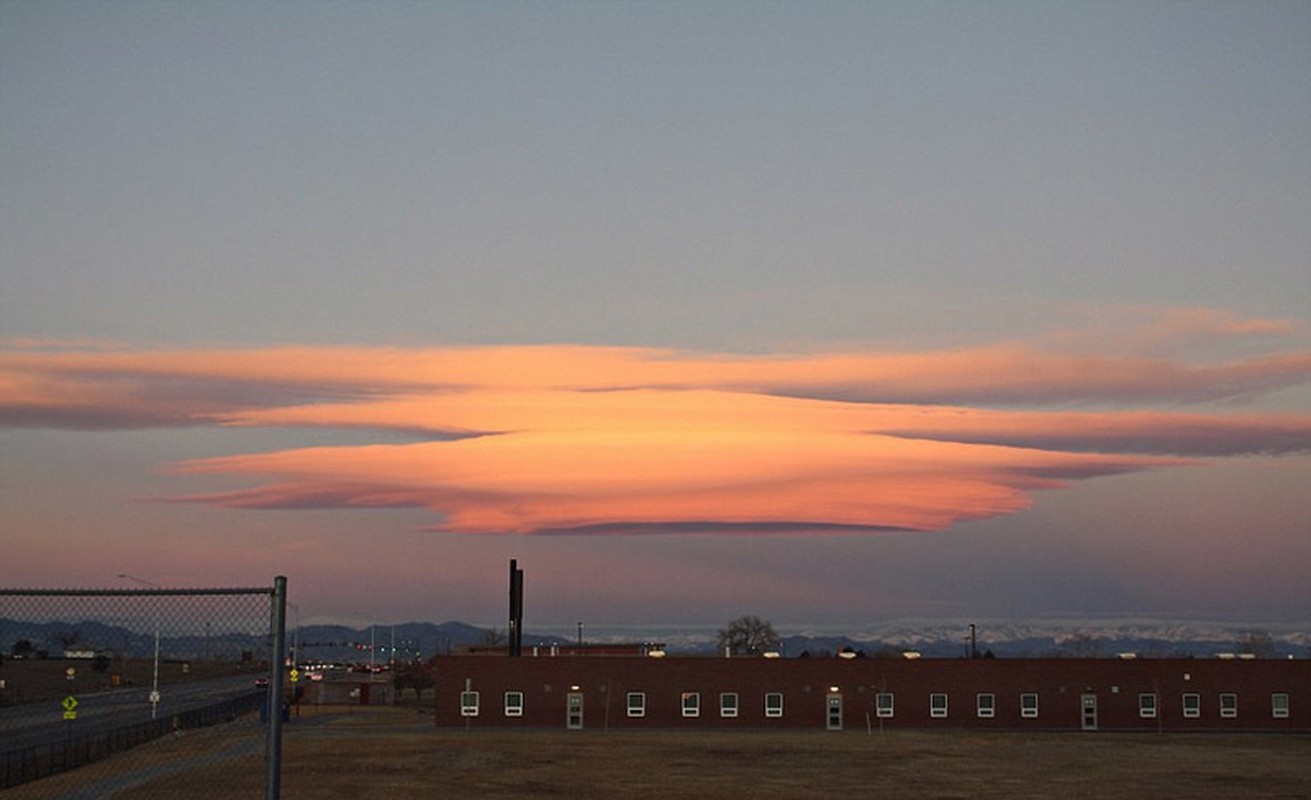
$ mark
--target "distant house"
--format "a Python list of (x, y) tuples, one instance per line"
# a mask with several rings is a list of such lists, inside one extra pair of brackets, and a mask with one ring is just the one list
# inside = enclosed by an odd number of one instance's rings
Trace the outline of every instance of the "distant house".
[(738, 729), (807, 728), (837, 730), (885, 728), (1083, 731), (1311, 731), (1311, 659), (1181, 659), (1119, 658), (1075, 659), (784, 658), (655, 657), (636, 655), (528, 655), (467, 654), (438, 657), (435, 668), (436, 724), (442, 727), (609, 729)]
[(396, 697), (395, 687), (391, 673), (363, 674), (343, 671), (325, 673), (321, 679), (297, 682), (295, 690), (300, 693), (299, 702), (306, 704), (339, 705), (394, 705)]
[(63, 651), (62, 658), (73, 660), (92, 660), (99, 656), (104, 655), (109, 658), (110, 654), (106, 651), (99, 651), (92, 649), (68, 649)]

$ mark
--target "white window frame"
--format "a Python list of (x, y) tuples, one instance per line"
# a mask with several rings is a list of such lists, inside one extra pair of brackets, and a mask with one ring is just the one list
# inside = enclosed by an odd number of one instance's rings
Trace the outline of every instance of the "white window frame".
[(720, 716), (724, 718), (737, 718), (739, 711), (739, 695), (735, 692), (725, 692), (720, 694)]
[(681, 695), (681, 702), (682, 716), (686, 718), (700, 717), (700, 692), (683, 692)]
[(1200, 718), (1201, 714), (1201, 694), (1193, 692), (1187, 692), (1182, 695), (1182, 714), (1184, 718)]
[(895, 709), (895, 697), (893, 693), (889, 692), (881, 692), (876, 695), (876, 713), (879, 718), (890, 718), (894, 717)]
[(1290, 715), (1290, 698), (1289, 693), (1279, 692), (1271, 694), (1271, 710), (1273, 718), (1288, 718)]
[[(524, 692), (516, 690), (505, 691), (504, 700), (504, 712), (506, 717), (521, 717), (524, 713), (524, 709), (525, 697)], [(517, 702), (513, 703), (511, 701), (512, 697), (517, 698)]]
[(995, 693), (978, 693), (976, 697), (976, 713), (978, 718), (991, 718), (995, 717), (996, 702), (996, 697)]
[[(764, 695), (764, 712), (766, 717), (771, 718), (780, 718), (784, 716), (784, 697), (782, 693), (778, 692), (769, 692)], [(775, 706), (771, 706), (771, 698), (777, 698), (777, 702)]]
[(480, 699), (479, 691), (462, 691), (460, 695), (461, 717), (476, 717), (479, 715)]
[(1149, 719), (1157, 718), (1158, 708), (1157, 695), (1154, 693), (1139, 693), (1138, 698), (1139, 714), (1140, 718)]
[(1039, 715), (1039, 697), (1038, 693), (1032, 692), (1020, 694), (1020, 712), (1022, 718), (1037, 718)]
[(644, 717), (646, 708), (646, 694), (643, 692), (628, 692), (626, 696), (627, 717)]
[(1219, 695), (1220, 711), (1221, 718), (1236, 718), (1238, 715), (1238, 694), (1226, 692)]
[[(949, 699), (947, 693), (930, 693), (930, 718), (946, 718), (948, 715)], [(937, 704), (939, 697), (941, 700), (940, 708)]]

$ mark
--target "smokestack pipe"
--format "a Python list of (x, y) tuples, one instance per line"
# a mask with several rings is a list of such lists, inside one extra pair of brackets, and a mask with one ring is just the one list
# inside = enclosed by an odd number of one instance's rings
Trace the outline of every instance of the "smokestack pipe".
[(523, 570), (516, 570), (514, 579), (515, 601), (515, 628), (514, 653), (516, 657), (522, 656), (523, 632)]
[(508, 654), (512, 657), (520, 657), (522, 650), (523, 572), (517, 568), (517, 559), (511, 559), (509, 569), (509, 611), (508, 634)]

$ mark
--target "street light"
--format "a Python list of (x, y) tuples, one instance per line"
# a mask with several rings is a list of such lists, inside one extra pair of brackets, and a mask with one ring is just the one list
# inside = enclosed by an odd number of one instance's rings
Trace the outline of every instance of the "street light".
[[(155, 720), (157, 713), (157, 707), (160, 697), (158, 689), (160, 638), (159, 610), (157, 606), (155, 616), (153, 672), (152, 679), (152, 688), (149, 698), (151, 706), (151, 718)], [(162, 589), (162, 585), (125, 573), (119, 573), (117, 577), (133, 581), (157, 589)]]
[(294, 611), (295, 619), (291, 649), (291, 666), (296, 668), (300, 655), (298, 644), (299, 626), (300, 622), (299, 615), (299, 606), (295, 603), (287, 600), (286, 605)]

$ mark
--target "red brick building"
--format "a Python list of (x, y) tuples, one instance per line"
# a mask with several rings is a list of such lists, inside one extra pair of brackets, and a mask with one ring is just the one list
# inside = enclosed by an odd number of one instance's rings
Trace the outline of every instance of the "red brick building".
[(436, 725), (446, 727), (601, 729), (728, 729), (805, 728), (837, 730), (869, 728), (1168, 731), (1311, 731), (1311, 659), (952, 659), (679, 657), (569, 655), (533, 657), (455, 655), (438, 658), (436, 669)]

